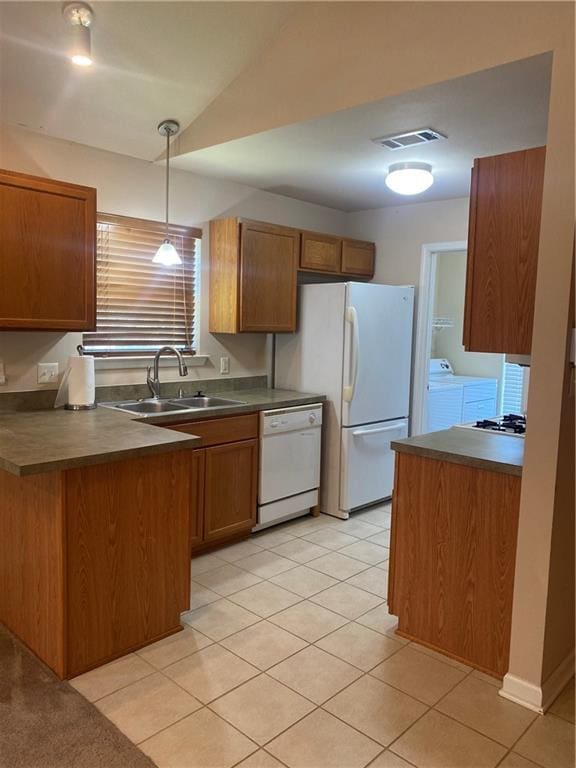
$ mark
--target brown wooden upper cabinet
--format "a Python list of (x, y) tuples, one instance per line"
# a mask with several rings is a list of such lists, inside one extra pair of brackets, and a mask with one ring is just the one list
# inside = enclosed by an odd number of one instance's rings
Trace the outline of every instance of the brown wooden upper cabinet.
[(210, 296), (209, 333), (269, 332), (294, 332), (296, 328), (297, 271), (341, 278), (369, 279), (374, 275), (375, 243), (347, 239), (337, 236), (301, 230), (248, 220), (230, 218), (210, 221)]
[(0, 329), (51, 330), (78, 331), (95, 329), (96, 190), (92, 188), (0, 170)]
[(210, 221), (210, 300), (209, 331), (213, 333), (264, 332), (293, 332), (296, 328), (296, 306), (297, 272), (301, 234), (296, 230), (263, 223), (236, 219), (221, 219)]
[(472, 170), (465, 311), (464, 320), (464, 347), (469, 351), (530, 355), (531, 348), (545, 157), (545, 146), (532, 149), (477, 159)]
[(346, 275), (368, 277), (374, 276), (375, 262), (375, 247), (374, 243), (354, 240), (343, 240), (342, 247), (341, 271)]
[(336, 237), (313, 232), (302, 232), (300, 259), (300, 269), (318, 272), (327, 272), (336, 273), (340, 272), (341, 266), (342, 244), (341, 238)]

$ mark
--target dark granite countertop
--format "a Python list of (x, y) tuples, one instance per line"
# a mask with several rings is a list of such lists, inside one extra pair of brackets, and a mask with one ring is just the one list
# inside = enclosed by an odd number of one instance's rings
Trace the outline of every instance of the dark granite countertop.
[(239, 390), (221, 392), (223, 397), (244, 401), (241, 405), (183, 412), (174, 412), (146, 417), (101, 407), (91, 411), (43, 410), (28, 412), (0, 412), (0, 469), (22, 476), (61, 470), (131, 458), (135, 456), (190, 449), (200, 444), (201, 438), (160, 427), (174, 423), (301, 405), (325, 401), (324, 396), (277, 389)]
[(478, 468), (521, 476), (523, 461), (524, 442), (522, 438), (470, 429), (452, 428), (391, 442), (391, 446), (393, 450)]

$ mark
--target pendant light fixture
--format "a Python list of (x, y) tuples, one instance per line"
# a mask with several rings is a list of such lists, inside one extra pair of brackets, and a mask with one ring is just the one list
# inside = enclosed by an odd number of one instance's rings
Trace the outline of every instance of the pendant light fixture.
[(158, 126), (158, 132), (162, 135), (166, 137), (166, 205), (165, 228), (165, 238), (153, 258), (153, 262), (159, 264), (166, 266), (172, 266), (182, 264), (182, 260), (176, 249), (170, 239), (169, 234), (169, 184), (170, 162), (170, 138), (179, 132), (180, 126), (176, 120), (168, 119), (161, 122)]

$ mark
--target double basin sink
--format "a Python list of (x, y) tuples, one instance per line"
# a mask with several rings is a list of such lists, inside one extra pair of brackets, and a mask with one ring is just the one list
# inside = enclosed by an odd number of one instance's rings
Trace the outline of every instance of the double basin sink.
[(224, 398), (198, 395), (186, 397), (159, 399), (154, 398), (112, 403), (101, 403), (103, 407), (137, 414), (148, 415), (218, 408), (246, 404), (244, 401), (232, 400)]

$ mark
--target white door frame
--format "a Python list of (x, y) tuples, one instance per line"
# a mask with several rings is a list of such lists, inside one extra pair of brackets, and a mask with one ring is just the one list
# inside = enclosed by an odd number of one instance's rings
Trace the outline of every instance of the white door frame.
[(436, 254), (467, 250), (467, 240), (423, 244), (422, 249), (417, 307), (416, 340), (414, 358), (414, 369), (412, 396), (412, 414), (411, 435), (418, 435), (426, 432), (427, 416), (427, 397), (428, 371), (432, 340), (432, 327), (436, 273)]

